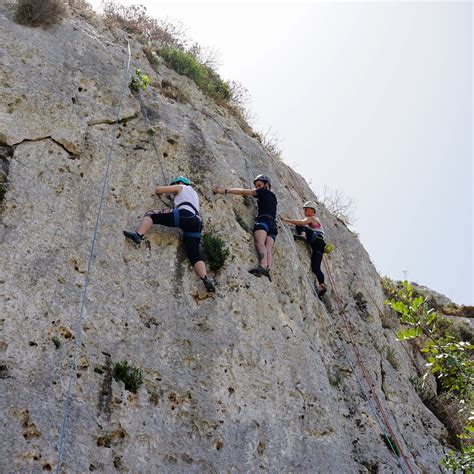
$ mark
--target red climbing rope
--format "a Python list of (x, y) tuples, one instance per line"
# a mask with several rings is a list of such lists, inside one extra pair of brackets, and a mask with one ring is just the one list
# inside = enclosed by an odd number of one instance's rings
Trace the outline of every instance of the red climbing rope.
[(359, 366), (369, 388), (373, 401), (374, 401), (391, 437), (404, 461), (409, 471), (413, 474), (414, 472), (397, 439), (386, 414), (374, 389), (374, 387), (369, 374), (361, 356), (353, 335), (353, 331), (347, 318), (338, 293), (336, 285), (328, 264), (324, 258), (324, 263), (333, 289), (337, 305), (350, 339), (350, 342)]
[[(352, 271), (357, 280), (359, 281), (365, 292), (377, 309), (380, 317), (384, 318), (385, 314), (384, 314), (375, 300), (351, 264), (347, 259), (346, 262)], [(457, 421), (452, 417), (449, 411), (444, 403), (440, 397), (434, 392), (434, 397), (440, 404), (446, 414), (450, 420), (457, 430), (461, 433), (462, 429), (459, 425)], [(401, 345), (407, 354), (411, 361), (414, 366), (418, 376), (421, 376), (423, 373), (417, 362), (409, 351), (405, 346), (401, 340), (400, 341)], [(393, 328), (390, 328), (391, 332), (397, 337), (397, 335)], [(344, 259), (342, 252), (338, 250), (340, 257)]]

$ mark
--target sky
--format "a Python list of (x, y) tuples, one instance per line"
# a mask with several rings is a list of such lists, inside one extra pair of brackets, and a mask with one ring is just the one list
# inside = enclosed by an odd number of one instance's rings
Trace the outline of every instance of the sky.
[[(473, 304), (473, 246), (472, 83), (473, 74), (472, 43), (473, 5), (469, 2), (384, 2), (225, 2), (214, 3), (190, 2), (163, 3), (146, 0), (135, 2), (124, 0), (122, 4), (140, 3), (146, 6), (150, 15), (184, 25), (188, 38), (216, 51), (220, 61), (218, 71), (225, 80), (237, 80), (248, 89), (251, 99), (249, 107), (256, 116), (255, 128), (278, 137), (284, 161), (305, 177), (316, 194), (321, 194), (324, 186), (341, 191), (356, 202), (356, 220), (353, 227), (381, 275), (414, 281), (444, 294), (459, 304)], [(101, 1), (93, 0), (92, 4), (97, 7)]]

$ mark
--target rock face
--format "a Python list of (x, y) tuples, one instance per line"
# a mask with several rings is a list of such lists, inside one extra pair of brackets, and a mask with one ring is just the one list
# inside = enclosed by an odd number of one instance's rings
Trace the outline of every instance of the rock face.
[[(72, 396), (65, 433), (62, 470), (66, 472), (258, 472), (397, 472), (401, 462), (404, 472), (435, 472), (445, 446), (446, 429), (421, 402), (409, 379), (417, 375), (407, 355), (389, 328), (383, 328), (376, 305), (383, 306), (380, 278), (356, 236), (322, 207), (318, 211), (337, 250), (326, 259), (334, 281), (323, 307), (314, 296), (308, 279), (309, 253), (302, 243), (295, 244), (282, 226), (274, 250), (273, 282), (250, 275), (248, 270), (256, 261), (252, 238), (237, 222), (237, 215), (251, 227), (255, 210), (248, 198), (213, 196), (210, 185), (250, 186), (252, 176), (260, 172), (272, 176), (281, 211), (296, 214), (304, 201), (315, 198), (305, 181), (285, 165), (272, 159), (255, 139), (245, 134), (231, 114), (201, 93), (191, 81), (160, 64), (153, 71), (138, 43), (131, 41), (133, 65), (151, 76), (153, 86), (139, 98), (126, 87), (118, 126), (114, 125), (127, 58), (126, 37), (112, 34), (97, 22), (94, 27), (72, 13), (61, 25), (46, 31), (14, 24), (9, 6), (0, 6), (1, 49), (0, 146), (3, 196), (0, 232), (2, 262), (0, 280), (1, 315), (0, 322), (0, 452), (3, 472), (32, 472), (55, 469), (65, 401), (77, 337), (77, 368), (72, 374)], [(163, 183), (160, 160), (167, 178), (179, 174), (190, 175), (200, 196), (205, 228), (224, 238), (233, 257), (215, 277), (218, 289), (215, 297), (203, 297), (203, 288), (186, 260), (176, 231), (161, 228), (149, 235), (150, 247), (136, 248), (123, 240), (122, 229), (134, 227), (147, 209), (167, 206), (166, 200), (151, 196), (155, 186)], [(351, 333), (376, 394), (406, 458), (398, 461), (382, 440), (383, 430), (361, 390), (370, 393), (349, 341)], [(112, 144), (112, 159), (81, 331), (77, 327), (84, 283), (105, 163)], [(145, 381), (135, 395), (111, 377), (113, 364), (124, 359), (143, 370)], [(335, 284), (350, 328), (349, 333), (336, 304)], [(171, 87), (180, 91), (181, 103), (165, 92)], [(155, 136), (146, 132), (153, 124)]]

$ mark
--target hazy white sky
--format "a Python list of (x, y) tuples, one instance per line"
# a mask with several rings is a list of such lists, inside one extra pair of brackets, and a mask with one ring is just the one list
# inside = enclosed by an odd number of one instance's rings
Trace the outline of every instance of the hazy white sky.
[(458, 303), (473, 304), (473, 257), (472, 76), (472, 37), (473, 7), (471, 2), (368, 2), (261, 3), (241, 2), (200, 3), (159, 3), (143, 0), (139, 2), (125, 1), (121, 4), (144, 3), (152, 16), (181, 22), (193, 40), (218, 50), (222, 65), (218, 69), (223, 78), (237, 80), (249, 90), (252, 98), (251, 109), (258, 115), (257, 128), (265, 131), (271, 128), (280, 138), (284, 159), (307, 179), (318, 194), (324, 185), (342, 190), (357, 201), (357, 220), (355, 228), (381, 274), (396, 279), (407, 278), (445, 294)]

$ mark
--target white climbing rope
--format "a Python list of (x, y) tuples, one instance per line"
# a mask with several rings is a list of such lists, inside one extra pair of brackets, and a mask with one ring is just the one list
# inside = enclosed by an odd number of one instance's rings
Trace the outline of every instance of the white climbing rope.
[[(165, 174), (164, 169), (158, 148), (155, 141), (154, 134), (154, 130), (149, 129), (147, 131), (151, 136), (152, 140), (152, 144), (154, 148), (160, 167), (163, 179), (165, 185), (169, 184), (169, 180), (167, 178)], [(145, 105), (141, 96), (141, 92), (138, 90), (139, 101), (140, 99), (141, 110), (145, 120), (145, 121), (148, 126), (150, 123), (147, 110)], [(151, 130), (151, 134), (150, 131)]]
[(92, 266), (95, 255), (95, 250), (100, 221), (101, 212), (103, 204), (112, 156), (112, 152), (117, 138), (117, 130), (119, 123), (121, 109), (126, 88), (128, 85), (131, 56), (131, 51), (129, 42), (127, 42), (128, 57), (122, 85), (120, 93), (115, 124), (112, 134), (108, 155), (106, 161), (103, 177), (100, 196), (96, 216), (96, 220), (89, 255), (87, 269), (84, 281), (79, 318), (77, 320), (76, 330), (73, 348), (73, 356), (69, 374), (69, 379), (67, 393), (64, 403), (63, 418), (56, 453), (56, 474), (59, 474), (63, 459), (63, 454), (70, 407), (72, 399), (72, 391), (73, 383), (77, 366), (78, 349), (82, 336), (82, 323), (86, 304), (88, 288)]

